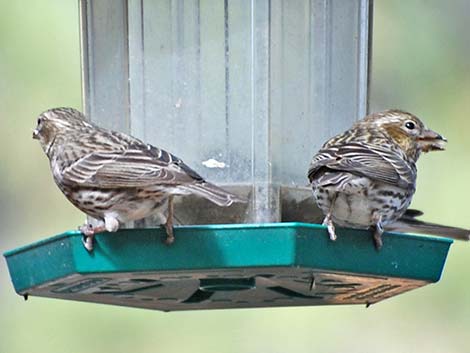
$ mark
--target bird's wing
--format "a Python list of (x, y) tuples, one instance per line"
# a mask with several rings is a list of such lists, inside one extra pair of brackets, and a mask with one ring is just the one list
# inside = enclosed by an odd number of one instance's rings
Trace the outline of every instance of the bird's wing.
[(185, 185), (203, 181), (203, 178), (190, 168), (174, 155), (150, 145), (139, 144), (129, 146), (127, 150), (121, 151), (97, 151), (86, 154), (63, 169), (61, 173), (64, 182), (85, 186), (106, 188), (133, 187), (140, 187), (159, 184), (172, 186)]
[(315, 155), (310, 165), (308, 176), (311, 183), (322, 173), (318, 173), (327, 170), (339, 171), (343, 171), (370, 178), (374, 180), (383, 182), (409, 189), (414, 188), (416, 176), (413, 166), (408, 163), (395, 151), (365, 143), (349, 143), (345, 145), (332, 146), (322, 149)]

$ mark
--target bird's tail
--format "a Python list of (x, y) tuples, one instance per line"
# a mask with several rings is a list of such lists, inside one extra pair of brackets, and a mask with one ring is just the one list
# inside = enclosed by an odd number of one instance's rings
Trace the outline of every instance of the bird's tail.
[(218, 205), (219, 206), (229, 206), (233, 203), (246, 203), (247, 201), (245, 198), (238, 196), (227, 191), (209, 182), (203, 181), (203, 182), (187, 185), (183, 187), (192, 193), (201, 196)]
[(401, 218), (394, 222), (385, 226), (385, 231), (392, 231), (412, 233), (441, 236), (451, 238), (458, 240), (470, 240), (470, 230), (461, 228), (448, 226), (417, 220), (416, 217), (422, 215), (422, 212), (411, 209), (406, 211), (406, 213)]

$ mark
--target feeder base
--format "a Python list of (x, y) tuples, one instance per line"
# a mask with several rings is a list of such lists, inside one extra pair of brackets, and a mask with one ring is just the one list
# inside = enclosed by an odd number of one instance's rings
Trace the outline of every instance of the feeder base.
[(329, 239), (325, 227), (320, 225), (299, 223), (278, 223), (274, 224), (248, 224), (175, 227), (176, 242), (170, 247), (162, 243), (166, 232), (162, 229), (130, 229), (96, 235), (95, 251), (89, 253), (83, 248), (80, 232), (69, 232), (5, 253), (15, 290), (21, 295), (30, 295), (169, 311), (182, 310), (343, 304), (371, 304), (439, 280), (451, 242), (449, 239), (393, 233), (383, 234), (384, 245), (380, 252), (374, 249), (371, 232), (338, 228), (338, 239), (334, 242)]

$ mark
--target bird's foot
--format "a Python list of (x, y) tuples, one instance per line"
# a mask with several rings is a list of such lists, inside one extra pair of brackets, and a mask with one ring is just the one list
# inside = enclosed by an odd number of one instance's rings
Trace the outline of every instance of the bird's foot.
[(79, 227), (79, 231), (83, 234), (82, 241), (83, 244), (86, 250), (89, 252), (93, 251), (94, 245), (93, 246), (94, 238), (95, 234), (104, 231), (105, 229), (104, 225), (96, 226), (95, 228), (92, 224), (88, 223), (81, 226)]
[(93, 243), (94, 239), (94, 235), (87, 235), (83, 234), (82, 241), (83, 244), (85, 248), (88, 252), (92, 252), (94, 247)]
[(378, 249), (378, 251), (382, 248), (383, 244), (382, 237), (381, 238), (381, 233), (374, 231), (374, 244), (377, 251)]
[(327, 227), (328, 235), (329, 233), (329, 238), (333, 241), (337, 240), (337, 236), (335, 231), (335, 227), (331, 218), (331, 216), (327, 215), (324, 220), (322, 224)]
[(166, 230), (167, 236), (164, 241), (166, 245), (172, 245), (175, 239), (173, 231), (173, 227), (172, 224), (168, 224), (168, 222), (164, 224), (164, 226)]
[(380, 219), (376, 224), (373, 231), (373, 239), (376, 250), (378, 251), (382, 248), (383, 244), (382, 235), (384, 231), (384, 230), (381, 224)]
[(168, 200), (168, 213), (166, 222), (164, 226), (166, 230), (167, 236), (165, 240), (165, 244), (167, 245), (171, 245), (174, 241), (175, 239), (173, 229), (173, 216), (174, 212), (173, 201), (173, 195), (171, 195)]

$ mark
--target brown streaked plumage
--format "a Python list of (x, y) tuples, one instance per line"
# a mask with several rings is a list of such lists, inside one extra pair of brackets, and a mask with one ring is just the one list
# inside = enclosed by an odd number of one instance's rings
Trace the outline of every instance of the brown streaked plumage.
[(415, 191), (417, 174), (416, 163), (421, 153), (444, 149), (446, 139), (432, 130), (427, 129), (417, 117), (410, 113), (400, 110), (389, 110), (369, 115), (356, 123), (348, 130), (330, 139), (313, 158), (308, 173), (308, 177), (312, 186), (315, 201), (325, 215), (324, 223), (332, 240), (336, 239), (335, 225), (357, 228), (374, 228), (374, 244), (379, 250), (382, 245), (381, 237), (384, 226), (390, 225), (402, 217), (410, 204)]
[(55, 182), (71, 203), (88, 215), (100, 220), (100, 224), (94, 226), (87, 224), (80, 228), (85, 237), (84, 244), (88, 250), (92, 250), (94, 234), (106, 230), (110, 232), (117, 231), (121, 223), (141, 219), (162, 211), (166, 206), (168, 214), (165, 224), (167, 232), (167, 243), (173, 242), (173, 195), (197, 194), (220, 206), (229, 206), (234, 202), (244, 202), (244, 200), (206, 181), (179, 158), (165, 151), (126, 134), (105, 129), (87, 121), (82, 113), (72, 108), (55, 108), (42, 113), (38, 118), (37, 127), (33, 133), (33, 138), (38, 139), (49, 160)]

